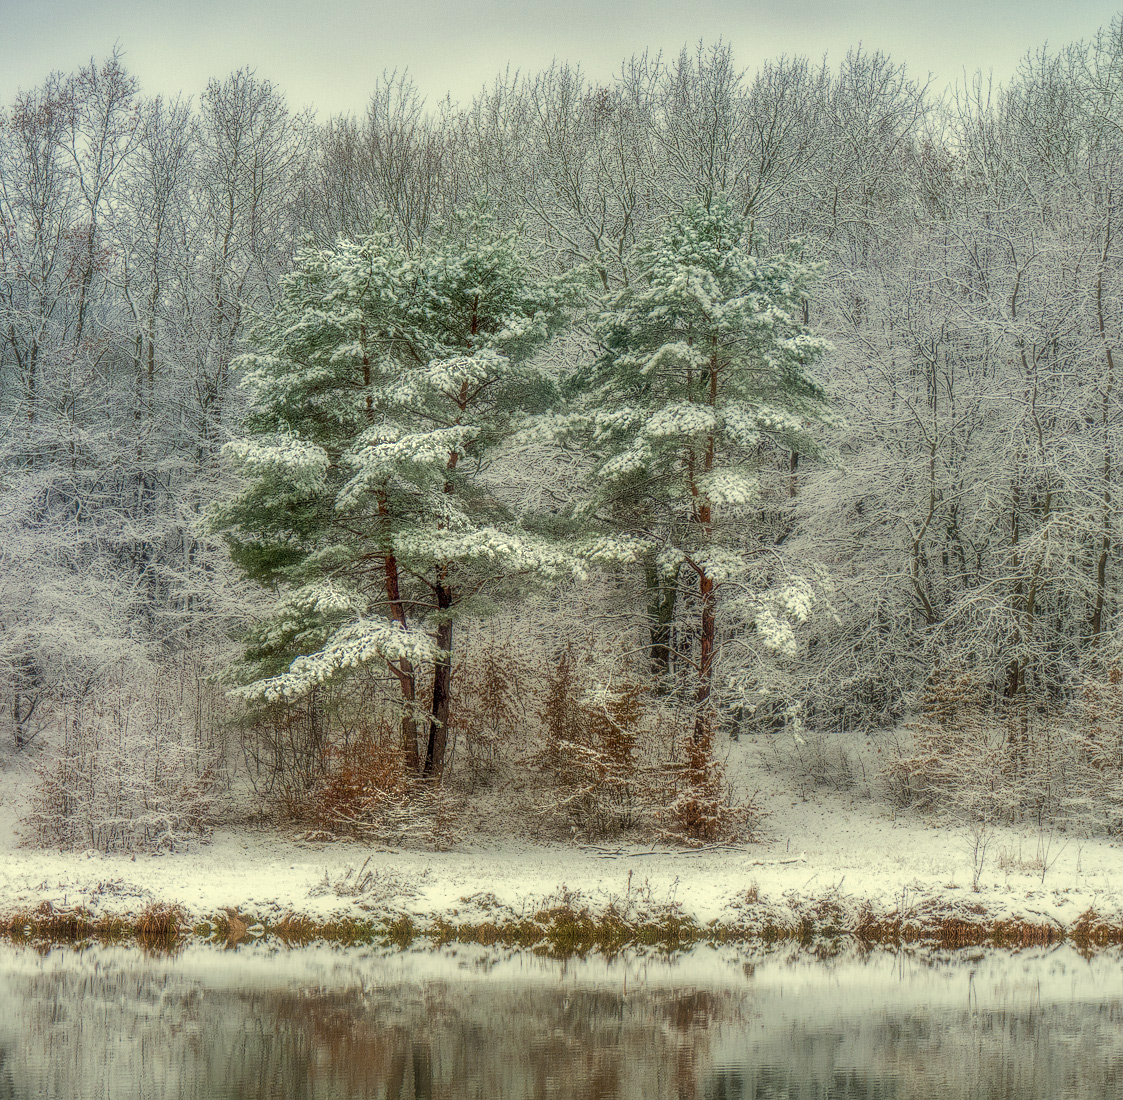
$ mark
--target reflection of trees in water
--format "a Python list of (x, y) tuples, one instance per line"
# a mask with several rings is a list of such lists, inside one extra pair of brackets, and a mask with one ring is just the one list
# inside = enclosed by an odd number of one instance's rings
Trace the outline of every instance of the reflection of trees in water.
[(874, 1013), (794, 1021), (742, 1037), (741, 1041), (715, 1053), (719, 1063), (702, 1074), (701, 1100), (939, 1100), (1085, 1100), (1123, 1096), (1123, 1013), (1118, 998), (1100, 1005), (1084, 1003), (1002, 1010)]
[[(367, 984), (319, 986), (305, 977), (284, 988), (287, 962), (281, 956), (265, 978), (217, 989), (199, 974), (132, 956), (66, 958), (63, 965), (5, 974), (0, 956), (0, 1100), (64, 1097), (80, 1100), (343, 1100), (360, 1097), (376, 1100), (775, 1100), (824, 1100), (1076, 1100), (1123, 1095), (1123, 1011), (1116, 987), (1104, 990), (1104, 1003), (1045, 1004), (1031, 995), (1003, 1010), (965, 998), (929, 1011), (901, 998), (882, 1004), (855, 980), (798, 988), (747, 979), (733, 989), (657, 988), (577, 984), (560, 971), (537, 982), (473, 979), (412, 983), (400, 979), (406, 964), (393, 963), (392, 978), (374, 961), (351, 970)], [(908, 979), (922, 1001), (928, 980), (923, 974)], [(811, 964), (792, 959), (791, 974)], [(933, 989), (947, 978), (933, 971)]]
[(106, 968), (84, 972), (52, 971), (0, 989), (14, 996), (20, 1008), (15, 1098), (51, 1095), (79, 1098), (174, 1097), (184, 1100), (237, 1100), (371, 1097), (381, 1100), (507, 1099), (604, 1100), (620, 1098), (694, 1100), (711, 1028), (737, 1019), (743, 995), (699, 990), (619, 992), (607, 989), (485, 983), (392, 984), (342, 991), (307, 989), (210, 992), (177, 975)]
[(16, 1096), (14, 1077), (10, 1065), (9, 1052), (0, 1044), (0, 1100), (15, 1100)]
[(449, 1100), (462, 1097), (575, 1098), (594, 1100), (632, 1096), (646, 1100), (695, 1097), (699, 1061), (704, 1062), (707, 1031), (716, 1021), (733, 1021), (742, 997), (728, 992), (680, 991), (624, 995), (604, 990), (494, 987), (435, 984), (427, 987), (386, 987), (356, 996), (270, 994), (265, 1011), (290, 1043), (308, 1039), (320, 1054), (315, 1075), (317, 1082), (340, 1088), (340, 1094), (402, 1100)]

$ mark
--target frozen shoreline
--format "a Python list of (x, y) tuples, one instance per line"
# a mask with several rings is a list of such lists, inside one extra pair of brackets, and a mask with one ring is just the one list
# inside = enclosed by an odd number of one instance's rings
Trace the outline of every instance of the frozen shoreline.
[[(1123, 844), (1109, 839), (1088, 839), (1026, 828), (995, 828), (990, 837), (976, 892), (973, 832), (967, 827), (935, 827), (915, 813), (893, 813), (880, 803), (850, 794), (815, 790), (802, 797), (794, 784), (777, 772), (742, 765), (730, 771), (766, 812), (758, 841), (735, 848), (697, 852), (609, 842), (594, 847), (504, 839), (467, 839), (447, 851), (374, 848), (355, 841), (306, 842), (273, 830), (222, 829), (184, 852), (124, 856), (50, 851), (20, 846), (12, 775), (0, 790), (0, 918), (31, 911), (47, 902), (56, 910), (88, 909), (92, 916), (134, 917), (153, 903), (182, 906), (191, 921), (200, 922), (229, 907), (246, 917), (273, 923), (290, 914), (318, 922), (406, 913), (420, 929), (436, 921), (467, 923), (516, 918), (562, 903), (596, 916), (611, 908), (635, 915), (673, 910), (697, 924), (747, 929), (793, 925), (809, 914), (850, 931), (857, 921), (955, 919), (977, 924), (1013, 921), (1071, 931), (1090, 909), (1106, 924), (1123, 927)], [(345, 896), (363, 865), (371, 876), (367, 890)]]

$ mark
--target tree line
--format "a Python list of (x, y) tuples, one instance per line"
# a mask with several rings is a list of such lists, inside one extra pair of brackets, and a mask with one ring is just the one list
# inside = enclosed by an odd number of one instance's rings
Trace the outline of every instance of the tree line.
[[(726, 44), (629, 59), (611, 81), (594, 82), (572, 65), (500, 77), (465, 105), (427, 104), (406, 75), (383, 75), (363, 112), (322, 121), (289, 109), (278, 85), (248, 70), (212, 81), (197, 99), (145, 98), (118, 54), (20, 93), (0, 118), (0, 681), (15, 743), (21, 744), (69, 698), (130, 667), (228, 665), (233, 634), (253, 630), (244, 669), (255, 684), (281, 676), (299, 656), (344, 664), (347, 624), (368, 617), (347, 577), (378, 591), (394, 643), (391, 695), (416, 702), (414, 668), (450, 652), (453, 623), (517, 604), (548, 638), (551, 597), (527, 594), (519, 578), (538, 572), (565, 586), (589, 575), (612, 632), (637, 638), (649, 674), (728, 729), (875, 727), (899, 722), (939, 677), (967, 673), (989, 708), (1027, 715), (1065, 708), (1094, 680), (1107, 681), (1118, 654), (1119, 401), (1115, 355), (1120, 313), (1118, 201), (1123, 25), (1118, 18), (1088, 41), (1030, 55), (1003, 87), (979, 77), (942, 94), (887, 55), (855, 49), (835, 68), (788, 56), (745, 73)], [(784, 374), (756, 325), (772, 309), (788, 332), (767, 337), (812, 370), (753, 382), (754, 421), (735, 421), (746, 394), (717, 388), (721, 419), (698, 420), (706, 338)], [(711, 330), (674, 283), (674, 264), (711, 271), (710, 303), (764, 295)], [(277, 536), (234, 538), (236, 569), (207, 509), (219, 499)], [(428, 722), (417, 766), (440, 755), (442, 672), (425, 689)], [(706, 470), (710, 497), (679, 476), (724, 437), (733, 457)], [(494, 277), (498, 314), (472, 319), (469, 290)], [(339, 280), (319, 335), (297, 322)], [(298, 507), (277, 488), (287, 469), (311, 488)], [(523, 554), (535, 564), (474, 572), (478, 563)], [(1008, 727), (1012, 757), (1032, 733), (1028, 717)], [(723, 623), (707, 613), (719, 582), (728, 596)], [(430, 650), (409, 629), (417, 616), (433, 625)], [(618, 542), (594, 562), (595, 527)], [(452, 593), (470, 591), (479, 604), (451, 610)], [(728, 244), (703, 257), (705, 233)], [(335, 595), (304, 590), (337, 577)], [(674, 405), (664, 436), (651, 422)]]

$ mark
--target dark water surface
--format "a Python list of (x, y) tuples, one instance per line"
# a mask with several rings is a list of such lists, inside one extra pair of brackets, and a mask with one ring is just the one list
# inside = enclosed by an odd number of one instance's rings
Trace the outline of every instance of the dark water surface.
[(5, 1100), (199, 1100), (400, 1098), (441, 1100), (535, 1098), (887, 1100), (893, 1098), (1044, 1100), (1123, 1098), (1123, 963), (1117, 953), (1084, 959), (1069, 948), (1018, 954), (844, 954), (827, 960), (792, 949), (702, 950), (668, 962), (653, 958), (560, 961), (480, 950), (390, 953), (369, 950), (277, 949), (258, 944), (229, 952), (197, 945), (170, 959), (123, 948), (33, 950), (0, 944), (0, 1099)]

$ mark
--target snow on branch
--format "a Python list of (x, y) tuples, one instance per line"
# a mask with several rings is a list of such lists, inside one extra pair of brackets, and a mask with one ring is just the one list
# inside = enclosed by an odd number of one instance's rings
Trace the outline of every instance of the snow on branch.
[(746, 471), (735, 469), (723, 469), (698, 477), (698, 488), (700, 493), (713, 504), (734, 505), (747, 505), (759, 499), (760, 494), (758, 482), (754, 475)]
[(394, 431), (379, 428), (364, 434), (363, 440), (367, 441), (381, 433), (384, 438), (343, 456), (343, 461), (358, 471), (340, 492), (336, 504), (337, 508), (352, 507), (364, 492), (402, 470), (403, 465), (444, 476), (450, 453), (463, 451), (478, 436), (478, 428), (470, 425), (455, 425), (430, 431), (401, 434)]
[(397, 661), (406, 660), (416, 664), (439, 657), (439, 652), (429, 635), (404, 628), (397, 622), (378, 619), (362, 619), (337, 631), (319, 652), (296, 658), (285, 673), (233, 689), (230, 695), (250, 701), (275, 702), (284, 699), (299, 698), (343, 670), (356, 668), (373, 660)]
[(270, 439), (236, 439), (226, 444), (223, 450), (249, 474), (258, 476), (267, 475), (284, 477), (301, 490), (315, 490), (322, 485), (330, 464), (330, 458), (323, 448), (295, 437), (278, 435)]
[(712, 431), (716, 425), (717, 418), (713, 409), (707, 406), (689, 402), (676, 402), (666, 404), (656, 410), (648, 419), (643, 428), (643, 435), (649, 439), (676, 438)]
[(310, 617), (319, 618), (357, 614), (365, 604), (363, 597), (356, 591), (329, 579), (324, 579), (302, 586), (287, 594), (277, 607), (262, 634), (262, 641), (267, 644), (276, 644), (300, 630)]
[(470, 530), (458, 531), (443, 529), (429, 529), (398, 535), (394, 540), (395, 551), (401, 558), (418, 557), (439, 561), (486, 564), (490, 562), (503, 567), (504, 571), (559, 576), (573, 573), (579, 569), (577, 559), (551, 542), (521, 534), (506, 532), (493, 527), (482, 527)]

